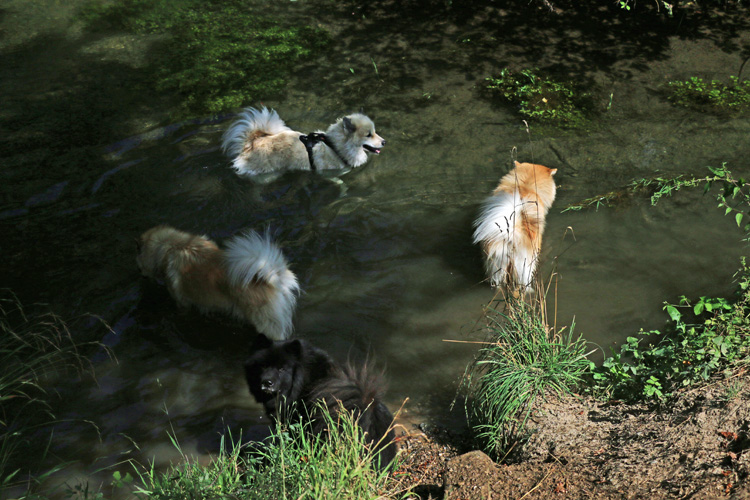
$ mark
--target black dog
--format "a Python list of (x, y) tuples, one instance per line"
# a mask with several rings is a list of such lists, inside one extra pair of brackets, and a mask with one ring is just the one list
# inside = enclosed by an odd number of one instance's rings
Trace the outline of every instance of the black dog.
[(313, 433), (325, 432), (327, 426), (315, 404), (323, 403), (334, 419), (342, 407), (353, 414), (370, 444), (374, 443), (379, 457), (378, 463), (380, 468), (387, 466), (395, 458), (396, 448), (392, 427), (393, 415), (381, 401), (382, 383), (378, 374), (371, 373), (366, 364), (358, 370), (349, 365), (340, 366), (324, 351), (303, 340), (272, 341), (260, 333), (254, 344), (254, 352), (245, 365), (245, 375), (251, 393), (263, 407), (270, 418), (284, 420), (302, 417), (308, 420)]

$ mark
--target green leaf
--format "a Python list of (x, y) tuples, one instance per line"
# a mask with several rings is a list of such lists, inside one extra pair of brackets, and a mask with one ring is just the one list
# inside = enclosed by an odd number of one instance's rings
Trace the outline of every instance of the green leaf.
[(736, 223), (739, 228), (743, 217), (743, 213), (742, 212), (738, 212), (735, 217)]
[(725, 170), (721, 168), (717, 168), (709, 166), (708, 168), (712, 173), (718, 177), (723, 177), (727, 174)]
[(681, 318), (681, 314), (677, 308), (672, 305), (668, 304), (665, 307), (665, 309), (668, 313), (670, 317), (673, 321), (678, 322)]

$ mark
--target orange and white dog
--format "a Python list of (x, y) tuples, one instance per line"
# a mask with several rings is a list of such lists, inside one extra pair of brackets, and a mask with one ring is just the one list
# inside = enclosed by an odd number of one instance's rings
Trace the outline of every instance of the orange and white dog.
[(296, 276), (288, 267), (282, 252), (271, 240), (269, 234), (261, 235), (252, 231), (237, 236), (228, 241), (224, 250), (220, 249), (217, 244), (205, 236), (194, 235), (165, 225), (160, 225), (143, 232), (139, 240), (137, 262), (144, 276), (164, 282), (170, 294), (179, 305), (185, 307), (194, 306), (203, 313), (221, 311), (253, 325), (257, 331), (277, 340), (288, 339), (293, 329), (292, 319), (299, 287)]
[(515, 168), (503, 177), (491, 196), (483, 202), (479, 216), (475, 222), (474, 243), (479, 243), (485, 255), (485, 269), (492, 286), (497, 287), (503, 284), (515, 285), (527, 292), (531, 291), (531, 286), (536, 270), (545, 224), (546, 215), (555, 198), (556, 188), (553, 177), (557, 170), (540, 165), (528, 163), (520, 163), (516, 161)]
[(379, 154), (386, 141), (376, 133), (373, 121), (365, 115), (357, 113), (339, 119), (324, 132), (320, 131), (306, 135), (288, 128), (276, 111), (264, 107), (260, 109), (246, 108), (224, 134), (222, 148), (233, 160), (232, 166), (238, 175), (251, 177), (263, 174), (279, 174), (287, 170), (349, 170), (362, 165), (367, 162), (369, 154)]

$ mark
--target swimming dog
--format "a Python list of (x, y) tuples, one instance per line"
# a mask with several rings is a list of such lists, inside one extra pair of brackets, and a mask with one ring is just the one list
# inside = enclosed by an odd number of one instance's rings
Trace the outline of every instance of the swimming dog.
[(348, 169), (359, 167), (368, 161), (368, 154), (379, 154), (386, 141), (376, 133), (374, 124), (370, 118), (359, 113), (340, 118), (324, 132), (320, 131), (306, 135), (288, 128), (276, 111), (264, 107), (259, 110), (254, 108), (246, 108), (224, 134), (222, 148), (233, 160), (232, 166), (239, 176), (256, 176), (260, 174), (279, 173), (288, 170), (311, 170)]
[(485, 269), (492, 286), (497, 287), (503, 284), (514, 284), (527, 292), (531, 291), (531, 286), (536, 270), (545, 224), (546, 215), (555, 198), (556, 188), (553, 177), (557, 170), (540, 165), (528, 163), (520, 163), (516, 161), (513, 169), (503, 177), (492, 195), (483, 202), (479, 216), (475, 221), (474, 244), (479, 243), (485, 255)]
[(138, 241), (138, 251), (137, 262), (142, 274), (152, 279), (163, 281), (174, 300), (182, 307), (194, 306), (202, 312), (222, 311), (242, 321), (252, 324), (258, 331), (276, 339), (287, 339), (292, 331), (292, 319), (299, 287), (295, 274), (290, 270), (280, 249), (271, 240), (269, 234), (261, 235), (252, 231), (237, 236), (228, 241), (224, 250), (220, 249), (216, 243), (205, 236), (194, 235), (162, 224), (143, 232)]
[[(376, 464), (381, 468), (387, 466), (397, 454), (392, 425), (394, 417), (381, 400), (383, 385), (379, 373), (373, 372), (366, 363), (357, 369), (350, 364), (341, 365), (334, 361), (328, 353), (304, 340), (297, 339), (273, 342), (263, 335), (258, 335), (252, 347), (252, 355), (244, 365), (245, 375), (250, 392), (258, 402), (262, 404), (269, 418), (293, 421), (301, 417), (309, 423), (308, 430), (315, 434), (332, 431), (327, 424), (338, 421), (337, 416), (342, 409), (352, 413), (366, 440), (377, 454)], [(321, 412), (321, 405), (333, 418), (327, 419)]]

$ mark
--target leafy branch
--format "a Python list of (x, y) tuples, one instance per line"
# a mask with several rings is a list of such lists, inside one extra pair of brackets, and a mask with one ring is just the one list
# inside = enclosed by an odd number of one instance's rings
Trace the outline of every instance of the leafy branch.
[(659, 176), (635, 180), (623, 188), (615, 190), (588, 198), (574, 204), (569, 205), (561, 212), (576, 211), (590, 208), (611, 207), (631, 194), (642, 192), (651, 192), (651, 205), (655, 205), (662, 197), (669, 196), (683, 188), (693, 188), (703, 184), (705, 194), (717, 183), (721, 185), (722, 189), (717, 195), (718, 207), (724, 209), (726, 214), (734, 213), (734, 217), (738, 227), (742, 227), (745, 235), (744, 241), (750, 241), (750, 224), (742, 226), (742, 222), (746, 217), (750, 208), (750, 192), (747, 188), (747, 181), (740, 177), (736, 177), (727, 168), (725, 162), (719, 167), (707, 167), (712, 175), (700, 177), (687, 177), (683, 175), (672, 177)]

